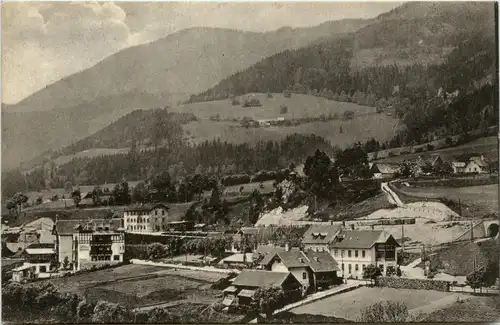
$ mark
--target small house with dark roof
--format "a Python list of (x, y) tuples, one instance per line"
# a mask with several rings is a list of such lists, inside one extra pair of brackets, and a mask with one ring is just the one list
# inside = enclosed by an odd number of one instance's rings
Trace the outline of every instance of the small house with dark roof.
[(401, 171), (401, 167), (400, 166), (396, 164), (382, 163), (373, 163), (370, 169), (370, 173), (372, 174), (374, 179), (380, 179), (393, 178), (397, 173)]
[(233, 281), (231, 286), (226, 290), (228, 294), (230, 290), (236, 299), (238, 304), (243, 305), (248, 305), (251, 303), (257, 289), (271, 287), (280, 288), (285, 292), (285, 296), (291, 301), (296, 301), (302, 297), (301, 283), (289, 272), (278, 272), (258, 270), (243, 270)]
[(269, 258), (266, 258), (264, 268), (276, 272), (290, 272), (302, 285), (304, 293), (316, 291), (320, 287), (325, 288), (340, 282), (337, 276), (338, 266), (334, 258), (326, 251), (320, 251), (316, 252), (312, 250), (305, 251), (297, 250), (290, 250), (276, 253)]
[(143, 204), (137, 204), (129, 206), (124, 209), (123, 220), (123, 224), (126, 231), (135, 232), (158, 232), (168, 230), (169, 214), (169, 207), (160, 203), (154, 204), (147, 203)]
[(329, 251), (329, 244), (334, 240), (336, 235), (341, 229), (341, 227), (336, 225), (311, 225), (305, 232), (302, 238), (302, 243), (304, 247), (304, 250), (323, 251)]
[(400, 245), (393, 236), (381, 230), (358, 230), (344, 231), (338, 233), (336, 238), (330, 245), (330, 252), (335, 259), (340, 265), (340, 271), (343, 277), (362, 278), (364, 269), (368, 265), (372, 264), (378, 266), (381, 270), (383, 274), (386, 274), (387, 268), (397, 268), (397, 257), (396, 250)]

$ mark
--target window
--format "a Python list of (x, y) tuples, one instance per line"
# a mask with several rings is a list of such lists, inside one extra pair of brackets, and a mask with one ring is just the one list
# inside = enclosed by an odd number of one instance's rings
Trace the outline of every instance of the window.
[(359, 269), (358, 264), (355, 264), (355, 271), (359, 271)]
[(349, 274), (352, 273), (352, 265), (350, 264), (348, 264), (348, 270)]
[(334, 256), (337, 257), (338, 255), (338, 251), (336, 248), (334, 251)]
[(383, 273), (384, 271), (384, 266), (385, 265), (381, 264), (379, 266), (380, 271)]
[(345, 256), (345, 250), (341, 250), (341, 255), (342, 257)]
[(365, 255), (365, 250), (362, 250), (362, 258), (365, 258), (366, 254)]
[(350, 258), (352, 254), (351, 255), (351, 250), (348, 250), (348, 257)]
[(341, 268), (343, 272), (345, 268), (344, 266), (344, 263), (342, 263)]
[(119, 261), (120, 257), (119, 255), (114, 255), (113, 258), (114, 261)]
[(365, 264), (362, 265), (362, 269), (364, 272), (365, 268)]
[(358, 258), (358, 250), (355, 250), (354, 252), (355, 254), (355, 258)]
[(158, 211), (156, 209), (155, 211), (155, 215), (158, 215)]
[(40, 266), (39, 268), (40, 272), (44, 272), (42, 273), (46, 272), (46, 266)]
[(161, 214), (162, 214), (163, 217), (165, 215), (165, 211), (163, 209)]
[(304, 280), (307, 279), (307, 273), (305, 272), (303, 272), (302, 277)]

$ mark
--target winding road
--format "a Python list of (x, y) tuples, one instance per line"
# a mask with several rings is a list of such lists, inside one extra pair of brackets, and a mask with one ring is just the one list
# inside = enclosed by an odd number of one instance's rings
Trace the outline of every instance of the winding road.
[(399, 207), (404, 207), (405, 205), (398, 196), (389, 186), (387, 182), (383, 182), (385, 183), (381, 183), (381, 187), (382, 191), (386, 193), (388, 196), (389, 201), (393, 204), (397, 205)]

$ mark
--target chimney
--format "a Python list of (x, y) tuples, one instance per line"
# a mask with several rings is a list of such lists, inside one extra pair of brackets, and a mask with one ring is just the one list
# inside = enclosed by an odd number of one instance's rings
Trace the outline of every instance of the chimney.
[(355, 226), (354, 224), (349, 225), (351, 226), (351, 230), (354, 230)]
[(287, 241), (285, 244), (285, 250), (287, 253), (290, 249), (289, 246), (289, 244)]
[(298, 259), (301, 261), (299, 262), (304, 263), (304, 259), (302, 257)]

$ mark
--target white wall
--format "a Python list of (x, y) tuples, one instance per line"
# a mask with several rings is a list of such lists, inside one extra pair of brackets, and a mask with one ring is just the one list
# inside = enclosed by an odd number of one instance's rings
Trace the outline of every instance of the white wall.
[(323, 251), (328, 251), (328, 245), (326, 244), (305, 244), (304, 246), (304, 250), (312, 250), (316, 252)]
[[(348, 277), (352, 275), (355, 278), (361, 279), (363, 275), (363, 265), (367, 266), (367, 265), (375, 263), (375, 248), (369, 249), (351, 249), (351, 257), (348, 256), (349, 249), (342, 249), (333, 249), (329, 252), (334, 258), (337, 262), (340, 270), (339, 273), (340, 276)], [(342, 272), (342, 262), (344, 265), (344, 272)], [(349, 265), (351, 265), (351, 271), (349, 274)], [(365, 251), (365, 257), (363, 257), (363, 251)], [(358, 265), (358, 271), (356, 271), (356, 265)], [(356, 250), (358, 254), (358, 257), (356, 257)], [(342, 251), (344, 251), (342, 258)]]
[(73, 255), (73, 235), (60, 235), (59, 238), (59, 244), (58, 251), (59, 249), (58, 258), (60, 263), (63, 263), (65, 257), (68, 257), (69, 262), (72, 262), (74, 258)]

